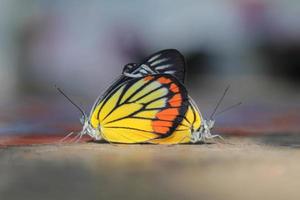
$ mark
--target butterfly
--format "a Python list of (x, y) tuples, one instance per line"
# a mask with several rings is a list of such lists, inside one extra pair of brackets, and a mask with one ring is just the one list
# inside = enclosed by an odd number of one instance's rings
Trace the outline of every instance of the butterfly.
[(83, 135), (88, 135), (97, 140), (104, 140), (115, 143), (147, 143), (162, 144), (195, 143), (216, 137), (221, 137), (218, 135), (211, 135), (210, 131), (214, 125), (214, 120), (203, 120), (201, 113), (194, 101), (188, 94), (187, 90), (183, 84), (185, 76), (185, 64), (184, 57), (176, 49), (168, 49), (156, 53), (146, 58), (139, 64), (131, 63), (124, 66), (122, 74), (96, 101), (91, 111), (89, 117), (61, 91), (82, 113), (82, 120), (83, 128), (78, 137), (79, 140)]

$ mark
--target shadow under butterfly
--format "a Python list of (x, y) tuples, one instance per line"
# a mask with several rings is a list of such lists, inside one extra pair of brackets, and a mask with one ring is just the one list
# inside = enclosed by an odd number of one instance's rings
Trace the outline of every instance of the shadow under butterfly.
[[(89, 116), (64, 93), (61, 89), (57, 88), (69, 101), (79, 109), (82, 114), (81, 122), (83, 125), (82, 131), (77, 134), (72, 140), (79, 141), (83, 135), (88, 135), (97, 141), (104, 140), (111, 143), (142, 143), (165, 144), (195, 143), (204, 142), (216, 137), (222, 138), (220, 135), (211, 135), (211, 130), (214, 126), (215, 121), (214, 116), (224, 112), (240, 104), (233, 105), (218, 113), (217, 110), (230, 87), (227, 87), (213, 112), (208, 120), (203, 119), (200, 111), (193, 99), (189, 95), (184, 85), (185, 73), (185, 63), (184, 58), (180, 52), (174, 49), (166, 49), (158, 52), (146, 58), (141, 64), (131, 63), (125, 65), (122, 74), (95, 102)], [(74, 133), (72, 132), (61, 140), (63, 142)]]

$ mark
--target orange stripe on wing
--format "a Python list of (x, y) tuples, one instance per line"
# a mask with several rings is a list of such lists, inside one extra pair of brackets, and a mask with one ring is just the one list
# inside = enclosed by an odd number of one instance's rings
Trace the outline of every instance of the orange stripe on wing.
[(179, 113), (177, 108), (169, 108), (164, 110), (163, 110), (157, 113), (156, 116), (158, 119), (163, 120), (167, 120), (171, 121), (175, 119)]
[(156, 80), (162, 84), (166, 84), (171, 83), (171, 80), (169, 78), (161, 77)]
[(168, 121), (165, 121), (156, 120), (152, 121), (152, 127), (159, 127), (157, 126), (166, 127), (171, 127), (173, 123)]
[(182, 102), (182, 98), (180, 94), (176, 94), (167, 102), (173, 107), (177, 107), (181, 106)]
[(145, 77), (144, 78), (145, 81), (149, 81), (155, 78), (152, 76), (147, 76)]
[[(176, 118), (179, 113), (178, 108), (169, 108), (164, 110), (163, 110), (157, 113), (156, 116), (159, 120), (156, 120), (152, 121), (152, 127), (154, 131), (160, 134), (167, 134), (170, 130), (170, 129), (174, 124), (172, 121), (176, 119)], [(167, 121), (159, 121), (161, 120), (169, 120)]]
[(166, 127), (156, 126), (152, 128), (154, 129), (153, 130), (157, 133), (163, 134), (167, 134), (169, 130), (169, 127)]
[(170, 86), (170, 90), (174, 93), (178, 93), (179, 91), (179, 87), (175, 84), (173, 82)]

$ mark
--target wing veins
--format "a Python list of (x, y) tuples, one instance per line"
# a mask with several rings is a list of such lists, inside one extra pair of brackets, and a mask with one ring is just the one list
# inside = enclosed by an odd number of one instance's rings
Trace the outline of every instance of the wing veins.
[(147, 86), (151, 83), (155, 81), (157, 79), (153, 79), (147, 82), (141, 87), (139, 88), (134, 92), (125, 100), (124, 101), (121, 105), (127, 103), (128, 101), (129, 100), (139, 92), (141, 91)]
[(127, 129), (139, 131), (150, 133), (157, 134), (158, 136), (159, 133), (153, 131), (149, 131), (141, 129), (133, 128), (129, 127), (115, 126), (107, 126), (104, 128), (112, 128)]
[(136, 102), (144, 98), (154, 92), (163, 88), (165, 87), (163, 86), (161, 86), (152, 90), (148, 93), (147, 93), (135, 100), (132, 102)]
[(127, 89), (128, 89), (134, 84), (129, 85), (125, 85), (127, 86), (125, 87), (120, 95), (120, 96), (116, 104), (112, 110), (103, 118), (103, 122), (112, 112), (114, 112), (117, 106), (119, 107), (120, 106), (124, 104), (130, 100), (130, 98), (131, 98), (136, 94), (142, 90), (147, 86), (155, 80), (151, 80), (147, 82), (142, 86), (142, 87), (137, 90), (132, 94), (125, 100), (124, 101), (124, 102), (120, 104), (120, 102), (124, 94), (125, 92), (126, 94)]

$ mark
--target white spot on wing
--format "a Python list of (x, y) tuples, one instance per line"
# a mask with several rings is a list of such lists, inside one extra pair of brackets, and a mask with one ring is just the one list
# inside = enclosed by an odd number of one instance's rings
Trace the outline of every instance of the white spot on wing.
[(160, 54), (158, 54), (154, 56), (148, 60), (148, 62), (152, 62), (153, 61), (162, 55)]
[(173, 74), (177, 71), (173, 70), (169, 70), (171, 71), (166, 71), (163, 73), (172, 74)]
[(141, 69), (140, 72), (147, 73), (147, 71), (143, 69)]
[(156, 70), (160, 70), (169, 68), (169, 67), (173, 65), (171, 64), (165, 64), (167, 65), (162, 65), (155, 68)]
[(149, 65), (153, 66), (163, 62), (169, 60), (169, 58), (165, 58), (155, 61)]

